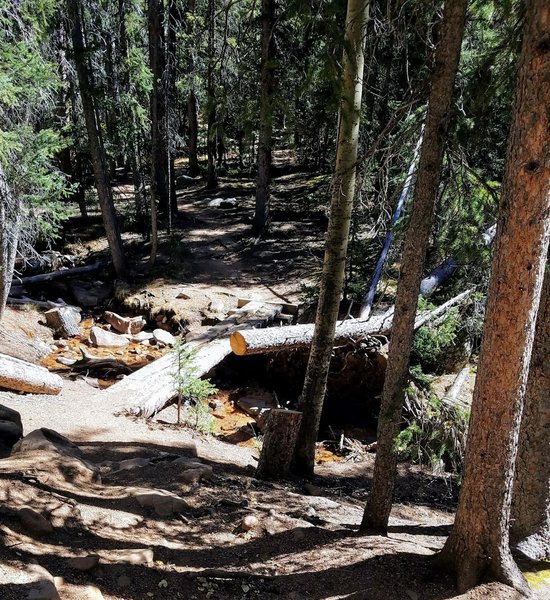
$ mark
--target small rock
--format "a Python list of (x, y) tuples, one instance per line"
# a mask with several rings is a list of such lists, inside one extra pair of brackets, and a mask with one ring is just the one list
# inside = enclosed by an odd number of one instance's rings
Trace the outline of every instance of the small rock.
[(119, 347), (129, 345), (129, 340), (125, 336), (113, 333), (99, 327), (93, 326), (90, 331), (90, 339), (93, 344), (98, 347)]
[(128, 459), (121, 461), (118, 466), (118, 470), (132, 470), (137, 468), (141, 468), (147, 466), (150, 462), (150, 460), (146, 458), (137, 457), (132, 459)]
[(236, 206), (238, 202), (236, 198), (215, 198), (208, 201), (208, 206), (214, 208), (232, 208)]
[(101, 591), (95, 586), (91, 585), (88, 585), (78, 591), (81, 593), (82, 600), (104, 600), (104, 597)]
[(131, 341), (141, 343), (148, 341), (154, 337), (152, 332), (141, 331), (141, 332), (131, 336), (130, 339)]
[(28, 600), (60, 600), (59, 594), (53, 582), (51, 581), (39, 581), (37, 585), (29, 590), (27, 597)]
[(188, 469), (183, 472), (180, 477), (185, 483), (192, 484), (198, 483), (204, 479), (211, 479), (213, 475), (213, 471), (211, 466), (204, 465), (197, 468)]
[(184, 457), (180, 457), (176, 459), (170, 463), (174, 466), (180, 467), (184, 470), (200, 468), (206, 466), (199, 460), (194, 458)]
[(208, 310), (209, 310), (214, 313), (224, 313), (225, 311), (225, 307), (223, 301), (219, 299), (212, 299), (208, 306)]
[(310, 517), (315, 517), (317, 513), (316, 512), (315, 508), (312, 506), (308, 506), (304, 512), (305, 516)]
[(241, 528), (245, 531), (249, 531), (253, 529), (257, 526), (259, 522), (257, 517), (253, 515), (246, 515), (243, 519), (241, 523)]
[(129, 564), (138, 565), (142, 564), (149, 565), (153, 564), (154, 558), (153, 550), (149, 549), (130, 549), (118, 551), (110, 555), (109, 560), (117, 564)]
[(189, 295), (182, 291), (183, 292), (178, 293), (178, 294), (176, 297), (176, 299), (179, 299), (188, 300), (192, 298)]
[(81, 571), (86, 571), (90, 570), (94, 568), (98, 565), (100, 561), (100, 557), (95, 554), (86, 556), (79, 557), (75, 557), (68, 560), (68, 567)]
[(18, 511), (19, 518), (23, 527), (32, 533), (39, 535), (47, 534), (53, 532), (53, 527), (50, 521), (42, 515), (29, 507), (24, 507)]
[(155, 329), (153, 332), (154, 339), (159, 343), (163, 344), (167, 346), (172, 346), (176, 343), (176, 338), (168, 332), (162, 329)]
[(164, 490), (158, 490), (154, 492), (138, 493), (136, 496), (137, 501), (142, 508), (151, 509), (160, 517), (166, 517), (188, 510), (188, 505), (182, 498)]
[(66, 348), (68, 345), (67, 341), (63, 339), (59, 339), (54, 341), (54, 345), (59, 348)]
[(307, 483), (303, 486), (305, 493), (311, 496), (323, 496), (325, 492), (324, 491), (323, 489), (318, 486), (316, 486), (313, 484)]
[(55, 360), (59, 363), (66, 366), (70, 366), (74, 365), (77, 361), (76, 359), (73, 359), (62, 356), (60, 356)]

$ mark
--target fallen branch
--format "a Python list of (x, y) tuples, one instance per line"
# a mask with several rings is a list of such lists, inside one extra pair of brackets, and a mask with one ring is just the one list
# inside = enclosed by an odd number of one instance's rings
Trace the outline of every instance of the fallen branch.
[(47, 273), (31, 276), (14, 278), (11, 284), (22, 285), (40, 283), (60, 278), (70, 277), (96, 271), (106, 266), (106, 261), (98, 261), (98, 262), (83, 266), (64, 269)]

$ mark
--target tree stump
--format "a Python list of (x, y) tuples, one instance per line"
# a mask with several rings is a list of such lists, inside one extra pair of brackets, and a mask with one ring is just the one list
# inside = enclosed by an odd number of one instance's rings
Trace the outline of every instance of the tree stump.
[(282, 478), (289, 472), (302, 416), (302, 412), (283, 409), (272, 409), (268, 417), (266, 431), (256, 473), (259, 478)]
[(80, 334), (80, 329), (79, 324), (81, 319), (78, 311), (76, 308), (69, 306), (61, 306), (47, 311), (44, 313), (47, 325), (51, 328), (58, 334), (66, 338), (76, 336)]

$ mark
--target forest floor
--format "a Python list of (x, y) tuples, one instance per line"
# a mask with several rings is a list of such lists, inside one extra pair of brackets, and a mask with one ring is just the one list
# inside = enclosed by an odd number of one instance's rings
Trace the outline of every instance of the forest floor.
[[(0, 599), (5, 600), (61, 598), (65, 600), (229, 599), (282, 598), (293, 600), (361, 599), (366, 600), (508, 600), (519, 596), (504, 586), (487, 583), (464, 595), (456, 595), (453, 577), (439, 569), (432, 559), (450, 533), (457, 496), (450, 479), (407, 464), (400, 465), (388, 537), (362, 536), (357, 532), (372, 473), (374, 454), (363, 453), (359, 462), (323, 455), (312, 480), (293, 478), (275, 483), (254, 478), (259, 446), (253, 435), (238, 443), (226, 434), (246, 428), (251, 420), (232, 405), (228, 391), (220, 391), (215, 412), (216, 436), (176, 425), (176, 408), (171, 406), (150, 422), (121, 414), (122, 407), (82, 380), (65, 377), (64, 388), (58, 396), (22, 395), (0, 391), (0, 403), (20, 412), (25, 435), (42, 426), (55, 431), (77, 444), (71, 447), (54, 438), (0, 461)], [(302, 297), (303, 284), (312, 285), (322, 254), (327, 178), (291, 172), (274, 180), (273, 228), (267, 239), (256, 242), (249, 237), (253, 181), (222, 179), (220, 193), (211, 195), (194, 183), (179, 193), (181, 217), (172, 240), (162, 239), (159, 265), (153, 277), (143, 275), (125, 295), (126, 309), (146, 313), (149, 319), (193, 332), (207, 326), (213, 301), (222, 301), (225, 309), (235, 306), (238, 296), (295, 302)], [(95, 227), (71, 227), (70, 253), (102, 254), (106, 248)], [(25, 505), (42, 514), (53, 527), (24, 524), (18, 512)], [(147, 247), (132, 233), (124, 236), (136, 260), (145, 259)], [(11, 323), (27, 327), (40, 317), (33, 310), (11, 315)], [(72, 356), (78, 349), (72, 343), (54, 354)], [(211, 201), (218, 198), (237, 198), (223, 209)], [(550, 599), (550, 588), (538, 587), (538, 598)], [(108, 281), (100, 277), (87, 288), (89, 293)], [(53, 287), (47, 294), (70, 292)]]

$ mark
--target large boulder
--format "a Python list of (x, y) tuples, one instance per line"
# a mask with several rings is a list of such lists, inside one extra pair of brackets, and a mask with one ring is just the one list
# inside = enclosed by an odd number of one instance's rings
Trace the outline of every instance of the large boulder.
[(23, 435), (23, 430), (21, 418), (19, 412), (4, 405), (0, 405), (0, 457), (8, 456), (13, 446)]
[(100, 476), (98, 467), (83, 459), (80, 449), (68, 439), (54, 431), (46, 428), (42, 428), (33, 431), (18, 441), (13, 447), (10, 462), (14, 462), (13, 467), (18, 468), (25, 466), (24, 470), (40, 474), (40, 481), (58, 484), (65, 482), (72, 484), (87, 484), (100, 482)]

